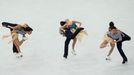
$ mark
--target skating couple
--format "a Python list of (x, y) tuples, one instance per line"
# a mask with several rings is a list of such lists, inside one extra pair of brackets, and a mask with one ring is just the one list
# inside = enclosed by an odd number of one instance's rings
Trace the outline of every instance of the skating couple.
[(128, 41), (131, 40), (131, 37), (127, 35), (127, 34), (122, 31), (121, 31), (115, 27), (113, 22), (110, 22), (109, 25), (108, 31), (105, 36), (104, 35), (103, 41), (100, 46), (100, 48), (102, 48), (106, 47), (108, 43), (110, 44), (111, 48), (109, 51), (108, 56), (107, 54), (106, 60), (110, 60), (110, 56), (113, 51), (113, 50), (115, 46), (116, 43), (116, 45), (118, 50), (123, 59), (122, 64), (126, 63), (128, 60), (124, 52), (123, 53), (122, 44), (124, 41)]
[(60, 29), (60, 34), (66, 37), (64, 48), (64, 53), (63, 57), (66, 58), (68, 57), (69, 44), (71, 40), (73, 40), (72, 49), (72, 54), (76, 55), (75, 49), (75, 45), (77, 41), (77, 40), (81, 40), (81, 38), (85, 35), (87, 35), (87, 32), (83, 29), (85, 28), (81, 27), (81, 22), (76, 21), (69, 19), (64, 20), (66, 21), (61, 21), (60, 24), (61, 25), (59, 31)]
[[(12, 38), (11, 42), (10, 40), (9, 43), (13, 42), (13, 46), (12, 50), (13, 48), (13, 53), (18, 57), (22, 57), (23, 56), (21, 51), (20, 48), (20, 47), (25, 40), (27, 40), (27, 37), (24, 35), (29, 34), (30, 35), (32, 33), (33, 29), (32, 28), (28, 26), (29, 25), (25, 23), (21, 24), (7, 23), (9, 22), (2, 22), (2, 26), (10, 29), (11, 35), (3, 35), (3, 38), (6, 38), (11, 36)], [(22, 35), (22, 39), (20, 42), (19, 40), (18, 36), (19, 38), (18, 34), (21, 34)]]

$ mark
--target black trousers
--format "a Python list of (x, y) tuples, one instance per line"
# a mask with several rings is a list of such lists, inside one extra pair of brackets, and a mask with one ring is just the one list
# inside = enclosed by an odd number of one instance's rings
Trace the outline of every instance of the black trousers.
[(14, 27), (18, 25), (16, 24), (15, 24), (7, 22), (2, 22), (2, 26), (7, 27), (7, 29), (10, 25), (10, 27)]
[(13, 30), (9, 27), (14, 27), (18, 25), (16, 24), (6, 22), (2, 22), (2, 26), (8, 28), (12, 31)]
[(66, 59), (68, 55), (68, 48), (70, 47), (68, 47), (71, 40), (72, 39), (74, 39), (79, 32), (85, 28), (80, 28), (76, 30), (75, 33), (71, 34), (73, 33), (69, 30), (67, 30), (65, 36), (66, 34), (66, 38), (64, 48), (64, 55), (63, 55)]
[(13, 53), (19, 53), (19, 52), (16, 47), (14, 43), (13, 45)]
[(127, 61), (128, 60), (124, 52), (123, 53), (122, 44), (124, 41), (128, 41), (131, 40), (131, 37), (124, 33), (123, 32), (122, 41), (118, 42), (117, 43), (117, 48), (119, 52), (123, 59), (123, 61)]

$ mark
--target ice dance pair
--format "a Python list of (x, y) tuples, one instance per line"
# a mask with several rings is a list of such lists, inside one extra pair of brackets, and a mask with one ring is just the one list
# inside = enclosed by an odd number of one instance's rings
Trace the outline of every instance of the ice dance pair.
[(110, 49), (108, 54), (106, 58), (106, 60), (110, 60), (110, 56), (112, 53), (116, 43), (117, 47), (117, 48), (119, 52), (123, 59), (122, 64), (126, 64), (124, 63), (128, 62), (128, 59), (124, 52), (122, 48), (122, 43), (125, 41), (130, 41), (131, 39), (131, 37), (127, 35), (127, 34), (120, 30), (115, 27), (113, 22), (110, 22), (109, 25), (108, 31), (105, 36), (104, 35), (103, 41), (100, 46), (100, 48), (102, 48), (106, 47), (107, 44), (110, 43), (111, 49)]
[[(12, 38), (11, 42), (10, 40), (9, 43), (13, 42), (13, 49), (12, 47), (13, 51), (13, 52), (16, 56), (17, 57), (23, 57), (22, 53), (20, 49), (20, 47), (25, 40), (27, 40), (27, 37), (24, 35), (29, 34), (30, 35), (32, 33), (33, 29), (32, 28), (28, 26), (29, 25), (25, 23), (21, 24), (18, 24), (6, 22), (2, 22), (2, 26), (10, 29), (11, 35), (3, 35), (3, 38), (6, 38), (11, 36)], [(22, 39), (23, 40), (19, 41), (19, 35), (17, 34), (21, 34), (22, 35)]]
[(77, 40), (81, 40), (81, 39), (84, 35), (88, 35), (86, 31), (85, 31), (83, 27), (81, 27), (81, 22), (76, 21), (68, 19), (64, 20), (66, 21), (61, 21), (60, 24), (61, 25), (60, 28), (60, 34), (66, 37), (65, 43), (64, 46), (64, 53), (63, 57), (67, 59), (68, 55), (69, 45), (70, 41), (73, 40), (72, 49), (72, 54), (76, 55), (75, 49), (75, 45), (77, 41)]

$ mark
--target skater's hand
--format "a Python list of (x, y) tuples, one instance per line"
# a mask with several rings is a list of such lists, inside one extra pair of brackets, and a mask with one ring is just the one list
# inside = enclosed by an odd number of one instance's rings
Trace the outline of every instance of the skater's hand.
[(117, 43), (117, 41), (114, 41), (114, 43)]

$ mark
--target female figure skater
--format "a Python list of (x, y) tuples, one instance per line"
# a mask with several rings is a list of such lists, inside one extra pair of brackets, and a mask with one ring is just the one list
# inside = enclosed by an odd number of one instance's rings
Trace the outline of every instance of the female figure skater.
[[(114, 39), (111, 38), (107, 36), (107, 34), (105, 34), (103, 38), (103, 40), (101, 44), (100, 43), (100, 48), (104, 48), (108, 45), (106, 44), (110, 44), (111, 47), (106, 57), (106, 60), (110, 60), (110, 56), (112, 53), (115, 46), (115, 42)], [(109, 25), (108, 32), (107, 33), (112, 30), (110, 29), (113, 27), (115, 27), (113, 22), (110, 22)]]
[[(4, 22), (2, 22), (2, 26), (3, 26), (10, 29), (11, 31), (11, 35), (6, 35), (2, 37), (4, 38), (8, 38), (6, 37), (12, 36), (12, 40), (10, 42), (9, 40), (9, 44), (11, 42), (13, 42), (13, 53), (17, 54), (19, 56), (17, 57), (22, 57), (21, 50), (20, 52), (20, 47), (25, 40), (27, 39), (25, 35), (25, 34), (29, 34), (30, 35), (32, 33), (33, 29), (26, 24), (15, 24)], [(24, 38), (20, 41), (19, 42), (18, 35), (19, 34), (21, 34), (23, 37)]]

